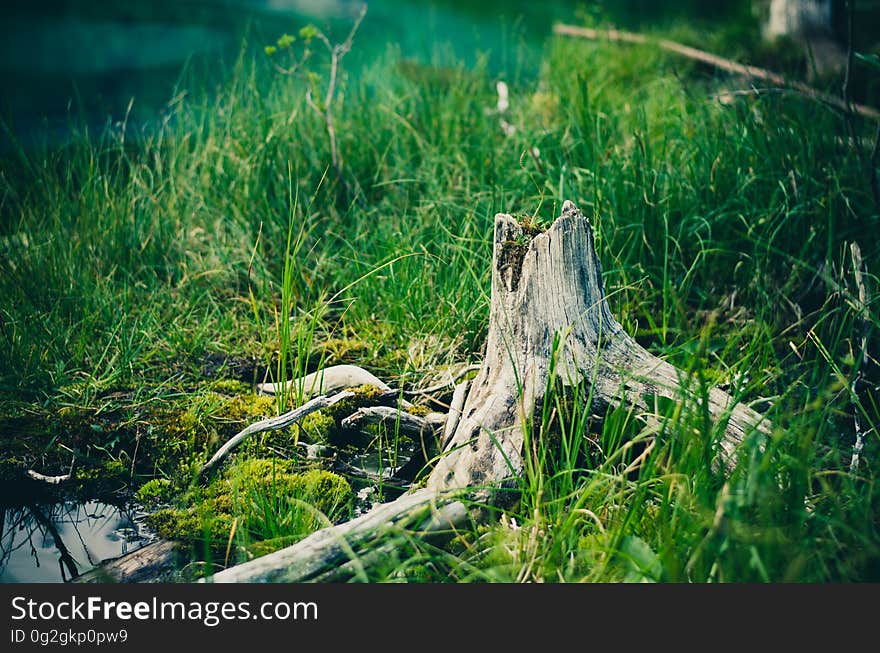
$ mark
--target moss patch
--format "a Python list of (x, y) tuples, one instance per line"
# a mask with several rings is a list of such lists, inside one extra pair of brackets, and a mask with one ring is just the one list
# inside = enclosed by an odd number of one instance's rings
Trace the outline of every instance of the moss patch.
[[(95, 410), (65, 408), (52, 412), (47, 410), (0, 418), (0, 482), (22, 484), (21, 491), (44, 494), (100, 498), (126, 488), (131, 478), (132, 462), (131, 454), (136, 440), (136, 428), (132, 423), (131, 416), (122, 411), (99, 413)], [(68, 474), (71, 470), (73, 466), (72, 481), (53, 486), (31, 481), (25, 476), (28, 468), (50, 476)]]
[(83, 496), (93, 495), (103, 496), (122, 491), (127, 488), (131, 477), (130, 467), (120, 460), (104, 459), (96, 464), (77, 468), (73, 474), (73, 480), (75, 484), (74, 493)]
[[(174, 507), (160, 509), (147, 518), (147, 522), (161, 537), (190, 545), (195, 551), (205, 546), (217, 555), (224, 552), (231, 538), (236, 544), (234, 550), (240, 559), (248, 559), (260, 552), (287, 545), (332, 522), (346, 518), (350, 513), (353, 503), (353, 492), (347, 481), (336, 474), (318, 469), (295, 471), (294, 461), (279, 459), (252, 458), (238, 461), (226, 470), (225, 474), (204, 488), (194, 487), (179, 496)], [(167, 485), (156, 483), (140, 492), (147, 498), (167, 497)], [(264, 541), (273, 541), (275, 544), (256, 545)]]
[(137, 491), (135, 495), (136, 499), (146, 508), (150, 510), (154, 510), (163, 504), (169, 503), (173, 497), (174, 488), (170, 480), (163, 478), (152, 479), (141, 486)]
[(427, 406), (421, 405), (413, 405), (406, 409), (406, 412), (412, 415), (420, 417), (424, 417), (428, 415), (431, 411)]

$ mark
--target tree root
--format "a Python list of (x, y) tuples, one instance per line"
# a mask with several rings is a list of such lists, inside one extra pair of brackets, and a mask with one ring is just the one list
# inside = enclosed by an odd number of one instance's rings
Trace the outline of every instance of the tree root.
[(328, 394), (342, 389), (363, 385), (373, 386), (384, 392), (391, 390), (388, 385), (366, 370), (360, 367), (352, 365), (338, 365), (328, 367), (294, 380), (278, 383), (261, 383), (256, 386), (259, 393), (271, 395), (294, 390), (301, 390), (303, 395), (307, 397), (324, 394)]
[(354, 397), (354, 393), (347, 391), (342, 391), (330, 397), (323, 395), (316, 397), (299, 407), (282, 415), (257, 422), (248, 426), (226, 442), (200, 470), (199, 477), (204, 478), (215, 466), (221, 462), (242, 442), (251, 435), (258, 433), (281, 429), (293, 424), (315, 411), (332, 406), (342, 400)]

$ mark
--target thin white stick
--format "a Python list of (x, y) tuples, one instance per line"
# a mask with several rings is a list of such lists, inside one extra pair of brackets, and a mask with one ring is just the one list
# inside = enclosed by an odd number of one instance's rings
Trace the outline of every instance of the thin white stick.
[(31, 469), (26, 470), (26, 475), (32, 479), (41, 482), (54, 485), (60, 484), (69, 481), (72, 477), (73, 468), (75, 464), (75, 456), (71, 462), (69, 473), (55, 476), (48, 476)]
[(320, 409), (329, 407), (345, 399), (355, 397), (354, 392), (344, 391), (329, 397), (323, 395), (316, 397), (299, 407), (293, 410), (276, 417), (270, 418), (251, 424), (227, 441), (200, 470), (199, 477), (203, 476), (226, 457), (230, 452), (249, 436), (256, 433), (281, 429), (294, 423), (308, 415)]
[(850, 473), (857, 472), (865, 440), (865, 434), (862, 430), (857, 401), (857, 387), (861, 378), (861, 364), (867, 357), (867, 323), (864, 317), (864, 312), (867, 305), (867, 291), (863, 275), (863, 263), (860, 248), (856, 242), (852, 242), (849, 247), (854, 268), (854, 274), (858, 292), (859, 311), (862, 330), (857, 357), (857, 371), (851, 385), (851, 395), (853, 399), (853, 416), (855, 439), (850, 466)]
[(62, 475), (52, 476), (48, 476), (35, 471), (29, 468), (26, 472), (27, 476), (34, 480), (55, 485), (68, 481), (71, 477), (70, 473)]

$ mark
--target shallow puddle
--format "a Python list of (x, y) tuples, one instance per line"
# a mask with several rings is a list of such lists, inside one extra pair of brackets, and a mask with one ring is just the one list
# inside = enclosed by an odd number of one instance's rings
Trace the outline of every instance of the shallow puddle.
[(0, 533), (0, 583), (31, 582), (66, 582), (93, 568), (101, 561), (131, 552), (152, 541), (153, 535), (141, 522), (144, 515), (137, 506), (119, 506), (98, 502), (67, 501), (53, 504), (38, 504), (1, 508), (2, 526)]

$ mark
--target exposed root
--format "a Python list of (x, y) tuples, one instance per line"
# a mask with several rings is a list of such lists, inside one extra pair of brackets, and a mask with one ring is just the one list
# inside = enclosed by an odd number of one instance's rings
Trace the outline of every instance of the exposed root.
[(273, 395), (294, 390), (301, 391), (304, 397), (310, 397), (322, 394), (328, 394), (342, 389), (363, 385), (373, 386), (384, 392), (391, 390), (389, 386), (374, 375), (361, 367), (350, 365), (337, 365), (327, 367), (294, 380), (276, 383), (261, 383), (257, 385), (257, 391), (262, 394)]
[(465, 381), (457, 385), (454, 391), (441, 440), (441, 450), (445, 448), (454, 433), (462, 414), (462, 411), (470, 384), (470, 381)]
[(415, 438), (422, 438), (426, 434), (431, 433), (443, 426), (446, 422), (447, 416), (443, 414), (434, 412), (422, 417), (393, 408), (385, 406), (361, 407), (351, 415), (342, 420), (341, 427), (348, 429), (357, 429), (364, 425), (371, 424), (382, 424), (391, 429), (398, 429), (400, 433)]
[(354, 393), (347, 391), (342, 391), (330, 397), (323, 395), (316, 397), (299, 407), (293, 410), (276, 417), (265, 419), (250, 425), (228, 440), (200, 470), (198, 477), (202, 478), (229, 455), (229, 453), (248, 437), (257, 433), (281, 429), (295, 423), (310, 414), (320, 409), (329, 407), (345, 399), (355, 397)]

